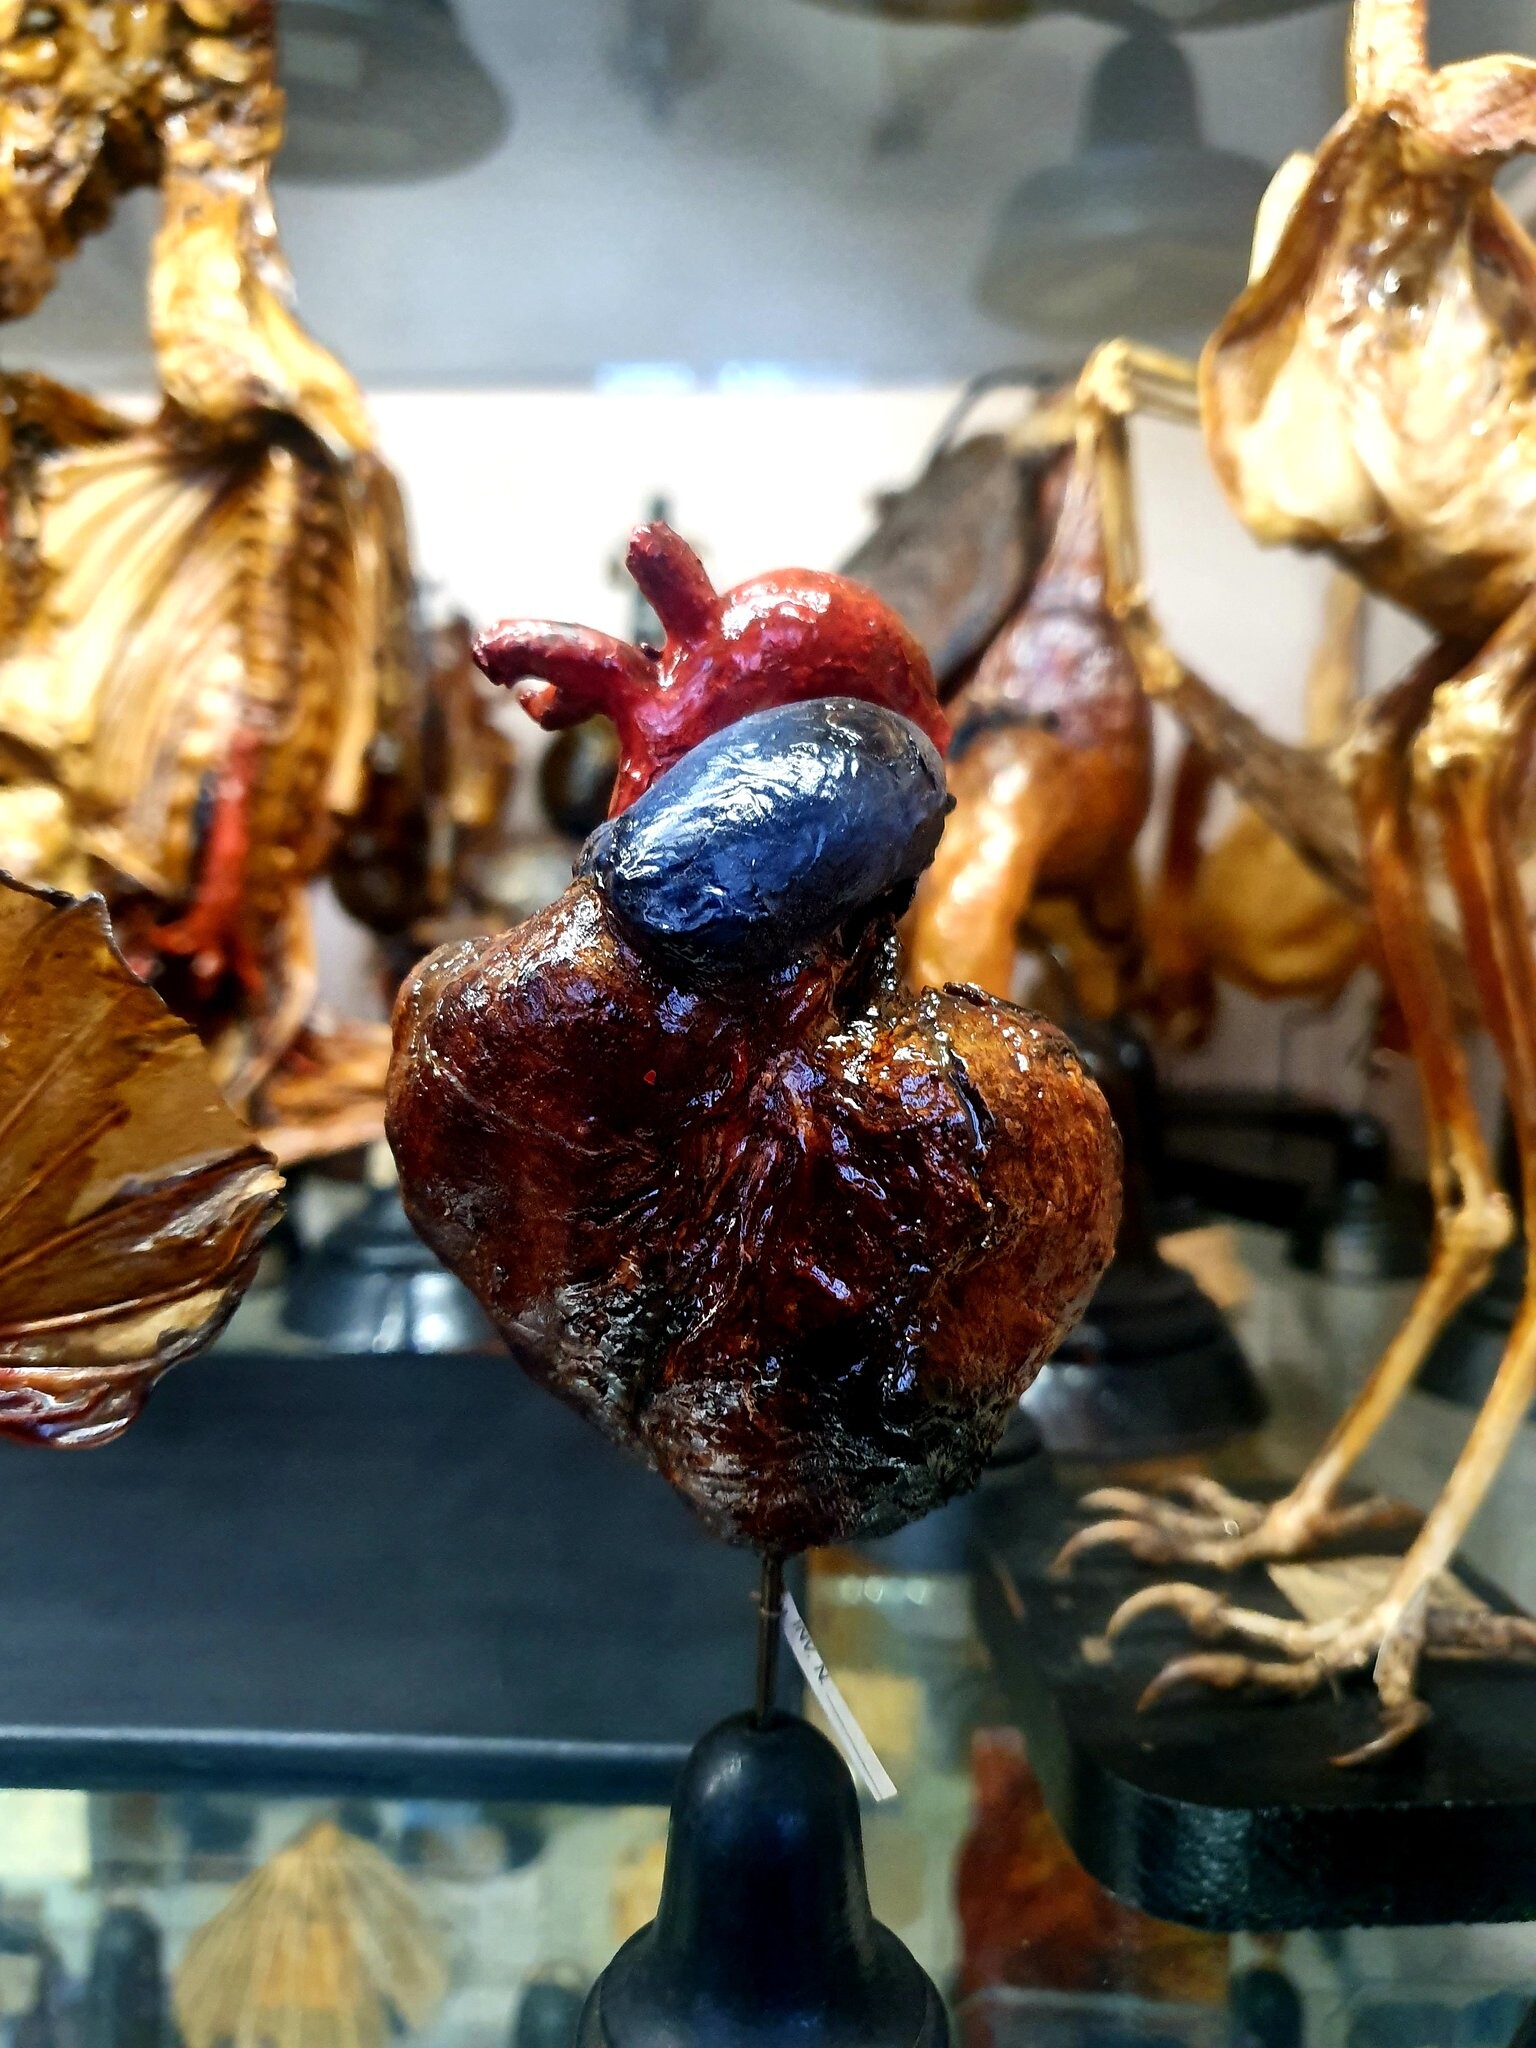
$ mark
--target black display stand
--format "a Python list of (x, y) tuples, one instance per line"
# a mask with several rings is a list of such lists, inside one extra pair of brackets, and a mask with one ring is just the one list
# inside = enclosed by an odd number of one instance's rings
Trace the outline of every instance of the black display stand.
[(849, 1773), (831, 1745), (802, 1719), (773, 1713), (731, 1718), (702, 1738), (690, 1758), (673, 1806), (662, 1895), (656, 1920), (626, 1943), (599, 1979), (586, 2005), (577, 2048), (870, 2048), (946, 2048), (948, 2027), (938, 1992), (899, 1940), (873, 1919), (867, 1895), (857, 1803)]
[(1125, 1150), (1124, 1206), (1115, 1255), (1084, 1315), (1024, 1396), (1024, 1410), (1053, 1454), (1121, 1461), (1208, 1450), (1260, 1425), (1267, 1411), (1257, 1380), (1225, 1317), (1187, 1272), (1163, 1259), (1157, 1247), (1158, 1218), (1153, 1190), (1159, 1178), (1160, 1112), (1155, 1072), (1147, 1043), (1129, 1022), (1074, 1020), (1071, 1032), (1086, 1065), (1104, 1090), (1120, 1130)]
[(1187, 1273), (1160, 1258), (1154, 1246), (1122, 1241), (1082, 1320), (1061, 1345), (1022, 1399), (1025, 1413), (1055, 1454), (1120, 1462), (1211, 1450), (1262, 1424), (1267, 1409), (1255, 1375), (1223, 1315)]
[[(1139, 1715), (1136, 1699), (1167, 1658), (1199, 1646), (1176, 1620), (1139, 1622), (1107, 1660), (1086, 1660), (1082, 1650), (1126, 1594), (1168, 1576), (1223, 1584), (1244, 1604), (1290, 1613), (1261, 1566), (1220, 1579), (1187, 1567), (1154, 1573), (1115, 1549), (1088, 1554), (1065, 1582), (1050, 1578), (1047, 1565), (1083, 1517), (1039, 1465), (1013, 1478), (989, 1478), (978, 1503), (974, 1563), (978, 1618), (1010, 1710), (1017, 1715), (1052, 1814), (1084, 1868), (1118, 1896), (1163, 1919), (1220, 1931), (1497, 1922), (1536, 1918), (1536, 1668), (1454, 1662), (1427, 1664), (1422, 1687), (1435, 1719), (1410, 1745), (1373, 1766), (1342, 1770), (1328, 1760), (1368, 1738), (1376, 1726), (1376, 1695), (1365, 1680), (1299, 1700), (1262, 1700), (1192, 1688)], [(1496, 1607), (1509, 1604), (1466, 1572), (1460, 1574)]]
[(530, 1383), (507, 1356), (252, 1355), (219, 1348), (169, 1375), (132, 1431), (106, 1449), (61, 1454), (0, 1442), (0, 1549), (8, 1562), (0, 1610), (0, 1783), (105, 1790), (246, 1789), (270, 1793), (666, 1803), (698, 1732), (740, 1704), (754, 1649), (756, 1561), (711, 1540), (661, 1480)]
[(1307, 1203), (1290, 1232), (1289, 1257), (1299, 1269), (1342, 1281), (1372, 1283), (1417, 1278), (1427, 1271), (1434, 1215), (1425, 1184), (1401, 1179), (1395, 1174), (1389, 1135), (1380, 1118), (1361, 1112), (1343, 1123), (1333, 1186)]
[(468, 1288), (445, 1269), (415, 1232), (405, 1214), (397, 1185), (371, 1190), (361, 1208), (294, 1261), (283, 1301), (283, 1323), (293, 1333), (320, 1343), (332, 1354), (407, 1352), (422, 1354), (500, 1351), (500, 1340)]

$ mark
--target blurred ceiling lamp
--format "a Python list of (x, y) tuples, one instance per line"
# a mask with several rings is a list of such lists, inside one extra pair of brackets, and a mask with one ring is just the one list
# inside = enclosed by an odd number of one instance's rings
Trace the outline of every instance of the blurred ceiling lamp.
[(820, 5), (891, 22), (966, 25), (1010, 25), (1048, 13), (1076, 13), (1131, 29), (1154, 21), (1176, 30), (1254, 22), (1324, 4), (1328, 0), (817, 0)]
[(707, 0), (624, 0), (622, 25), (612, 53), (611, 67), (622, 84), (639, 97), (654, 120), (661, 124), (669, 118), (682, 90), (700, 82), (711, 70), (714, 55), (708, 35)]
[(1037, 171), (1016, 188), (1005, 207), (975, 289), (984, 310), (1078, 352), (1122, 331), (1149, 342), (1185, 340), (1212, 327), (1243, 285), (1256, 213), (1272, 173), (1256, 160), (1210, 147), (1201, 140), (1196, 84), (1187, 59), (1166, 32), (1144, 26), (1109, 49), (1092, 74), (1077, 151), (1068, 162)]
[(407, 182), (460, 171), (494, 152), (509, 128), (510, 107), (501, 89), (462, 38), (449, 0), (281, 0), (278, 13), (280, 75), (287, 94), (287, 134), (277, 167), (286, 180), (345, 183)]

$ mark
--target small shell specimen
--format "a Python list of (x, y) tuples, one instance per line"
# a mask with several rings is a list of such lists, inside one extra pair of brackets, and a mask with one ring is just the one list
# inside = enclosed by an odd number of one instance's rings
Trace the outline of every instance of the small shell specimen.
[(0, 1434), (59, 1446), (109, 1442), (135, 1418), (157, 1377), (218, 1334), (254, 1273), (262, 1237), (276, 1220), (281, 1181), (273, 1162), (216, 1090), (207, 1056), (194, 1034), (132, 973), (116, 949), (102, 899), (31, 889), (0, 873)]
[(187, 2048), (380, 2048), (403, 2027), (421, 2028), (445, 1993), (446, 1973), (435, 1936), (400, 1873), (380, 1850), (324, 1820), (313, 1825), (243, 1882), (220, 1912), (193, 1936), (176, 1976), (173, 2008)]

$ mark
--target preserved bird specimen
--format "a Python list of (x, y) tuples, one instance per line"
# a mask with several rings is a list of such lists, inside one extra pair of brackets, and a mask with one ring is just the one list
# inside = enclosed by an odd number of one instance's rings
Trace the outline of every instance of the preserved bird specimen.
[(442, 950), (420, 966), (397, 1003), (388, 1121), (408, 1212), (429, 1243), (475, 1291), (528, 1371), (661, 1471), (717, 1533), (773, 1554), (897, 1526), (973, 1483), (1018, 1394), (1084, 1302), (1109, 1256), (1118, 1210), (1118, 1141), (1102, 1098), (1057, 1030), (971, 987), (905, 992), (897, 977), (894, 921), (943, 829), (943, 723), (922, 649), (874, 595), (838, 578), (786, 570), (718, 596), (686, 545), (656, 525), (636, 532), (628, 560), (668, 632), (660, 658), (600, 635), (532, 622), (503, 625), (482, 642), (481, 660), (550, 723), (602, 709), (617, 722), (623, 746), (615, 814), (591, 837), (565, 896), (511, 933)]
[(960, 686), (1019, 600), (1040, 553), (1040, 480), (1054, 450), (1020, 459), (1001, 434), (978, 433), (958, 442), (953, 439), (974, 397), (992, 388), (982, 379), (962, 403), (917, 480), (879, 499), (875, 528), (843, 566), (843, 573), (870, 588), (898, 613), (928, 654), (941, 700)]
[[(419, 742), (422, 682), (402, 507), (350, 375), (297, 324), (268, 192), (269, 169), (282, 135), (271, 0), (101, 0), (101, 4), (0, 8), (0, 314), (24, 314), (49, 290), (56, 266), (132, 186), (158, 184), (162, 206), (148, 290), (162, 407), (149, 424), (134, 423), (40, 377), (0, 373), (0, 860), (31, 881), (104, 892), (124, 951), (205, 1038), (231, 1104), (284, 1128), (290, 1151), (323, 1148), (333, 1118), (379, 1102), (386, 1047), (353, 1027), (332, 1048), (312, 1020), (316, 975), (304, 889), (327, 866), (340, 822), (366, 807), (373, 783), (401, 776)], [(292, 1054), (283, 1111), (269, 1118), (262, 1090)]]
[[(1358, 908), (1301, 857), (1287, 837), (1245, 803), (1209, 846), (1201, 846), (1201, 826), (1218, 774), (1217, 763), (1196, 740), (1188, 740), (1176, 771), (1161, 873), (1147, 905), (1150, 1002), (1162, 1036), (1183, 1050), (1205, 1043), (1214, 1020), (1217, 982), (1225, 982), (1265, 999), (1332, 1003), (1369, 955), (1368, 928)], [(1306, 745), (1320, 751), (1340, 739), (1356, 696), (1362, 602), (1359, 584), (1336, 571), (1325, 602), (1324, 628), (1307, 686)]]
[[(1492, 189), (1501, 164), (1536, 145), (1536, 62), (1496, 56), (1433, 70), (1427, 60), (1424, 0), (1355, 0), (1349, 58), (1351, 106), (1317, 153), (1285, 164), (1259, 214), (1251, 282), (1208, 343), (1198, 371), (1119, 342), (1099, 352), (1083, 373), (1083, 432), (1102, 460), (1111, 534), (1111, 598), (1150, 692), (1169, 701), (1263, 813), (1333, 880), (1363, 888), (1424, 1097), (1438, 1222), (1430, 1270), (1407, 1317), (1351, 1409), (1295, 1489), (1264, 1510), (1196, 1480), (1180, 1505), (1128, 1491), (1099, 1497), (1115, 1518), (1073, 1542), (1124, 1541), (1143, 1559), (1221, 1565), (1290, 1555), (1318, 1540), (1375, 1526), (1383, 1505), (1338, 1506), (1339, 1485), (1407, 1387), (1445, 1320), (1483, 1281), (1514, 1225), (1478, 1123), (1457, 1030), (1456, 973), (1499, 1052), (1520, 1156), (1527, 1229), (1536, 1227), (1536, 957), (1519, 874), (1536, 635), (1536, 554), (1528, 508), (1536, 483), (1536, 251)], [(1277, 747), (1189, 673), (1161, 636), (1140, 583), (1129, 494), (1126, 419), (1138, 406), (1188, 414), (1197, 402), (1211, 458), (1229, 499), (1258, 539), (1326, 550), (1373, 591), (1412, 611), (1436, 636), (1431, 650), (1399, 683), (1366, 702), (1326, 764)], [(1371, 1670), (1382, 1707), (1381, 1734), (1347, 1760), (1380, 1753), (1426, 1720), (1415, 1677), (1424, 1654), (1532, 1654), (1536, 1624), (1444, 1611), (1431, 1595), (1536, 1396), (1536, 1316), (1529, 1302), (1515, 1323), (1497, 1377), (1448, 1483), (1383, 1594), (1360, 1610), (1317, 1625), (1241, 1610), (1206, 1587), (1171, 1585), (1133, 1596), (1111, 1627), (1157, 1606), (1179, 1610), (1199, 1633), (1235, 1646), (1177, 1660), (1152, 1685), (1152, 1698), (1184, 1680), (1302, 1694), (1345, 1672)], [(1451, 949), (1431, 908), (1437, 856), (1443, 860), (1458, 933)]]
[(175, 2019), (188, 2048), (381, 2048), (404, 2031), (420, 2031), (448, 1988), (439, 1941), (404, 1879), (383, 1851), (326, 1821), (316, 1822), (243, 1881), (222, 1909), (192, 1936), (174, 1979)]
[[(948, 757), (956, 810), (906, 929), (914, 983), (968, 978), (1001, 995), (1014, 992), (1021, 961), (1044, 958), (1063, 975), (1076, 1013), (1145, 1012), (1162, 1038), (1184, 1048), (1204, 1041), (1215, 1018), (1217, 978), (1274, 998), (1330, 999), (1360, 962), (1364, 940), (1358, 908), (1302, 861), (1286, 839), (1245, 806), (1209, 848), (1200, 836), (1218, 765), (1192, 740), (1180, 765), (1162, 873), (1149, 893), (1138, 885), (1131, 853), (1151, 796), (1151, 726), (1135, 661), (1109, 605), (1096, 458), (1091, 446), (1073, 456), (1077, 404), (1071, 390), (1043, 394), (1017, 428), (953, 443), (949, 428), (915, 484), (882, 500), (877, 525), (846, 567), (891, 603), (924, 644), (940, 682), (958, 689), (949, 706), (956, 731)], [(1358, 588), (1341, 575), (1309, 688), (1314, 742), (1332, 736), (1354, 680), (1353, 635)]]
[(1050, 549), (1017, 613), (991, 642), (975, 675), (953, 702), (949, 780), (957, 806), (934, 861), (920, 883), (908, 930), (909, 976), (915, 986), (952, 980), (974, 983), (995, 994), (1011, 995), (1024, 926), (1042, 897), (1068, 898), (1107, 962), (1095, 985), (1080, 966), (1074, 996), (1086, 1009), (1106, 1015), (1121, 1007), (1139, 979), (1139, 916), (1131, 859), (1151, 795), (1151, 724), (1148, 704), (1118, 624), (1105, 606), (1103, 530), (1094, 463), (1085, 455), (1068, 456)]
[(340, 903), (361, 923), (385, 940), (414, 936), (417, 927), (448, 915), (467, 892), (476, 861), (500, 842), (496, 829), (514, 781), (513, 749), (490, 715), (490, 693), (474, 662), (470, 623), (456, 612), (422, 635), (422, 661), (402, 673), (409, 695), (390, 708), (370, 748), (370, 772), (361, 804), (343, 820), (326, 870)]
[(221, 1098), (199, 1041), (131, 971), (117, 951), (102, 900), (35, 890), (0, 874), (0, 1435), (68, 1448), (109, 1442), (133, 1421), (158, 1377), (218, 1334), (254, 1274), (261, 1241), (277, 1218), (280, 1181), (273, 1161)]

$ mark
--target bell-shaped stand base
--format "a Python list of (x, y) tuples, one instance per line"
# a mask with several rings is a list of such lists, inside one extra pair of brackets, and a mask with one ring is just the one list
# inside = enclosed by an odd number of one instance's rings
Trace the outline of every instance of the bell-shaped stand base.
[(1211, 1450), (1263, 1423), (1267, 1408), (1254, 1372), (1222, 1313), (1189, 1274), (1146, 1248), (1121, 1250), (1107, 1270), (1083, 1318), (1025, 1394), (1021, 1405), (1054, 1455), (1093, 1459), (1136, 1460)]
[(802, 1719), (775, 1712), (734, 1717), (705, 1735), (690, 1755), (673, 1804), (662, 1895), (657, 1919), (626, 1943), (594, 1986), (583, 2015), (578, 2048), (803, 2048), (945, 2048), (950, 2036), (939, 1993), (901, 1942), (872, 1917), (867, 1893), (857, 1801), (849, 1773), (832, 1745)]
[(1206, 1452), (1263, 1422), (1266, 1407), (1256, 1376), (1223, 1314), (1187, 1271), (1164, 1260), (1158, 1248), (1153, 1187), (1161, 1176), (1161, 1108), (1151, 1051), (1135, 1027), (1123, 1018), (1103, 1022), (1075, 1019), (1071, 1030), (1085, 1064), (1106, 1094), (1125, 1146), (1124, 1205), (1115, 1254), (1076, 1330), (1062, 1343), (1023, 1398), (1023, 1409), (1053, 1455), (1122, 1462)]

